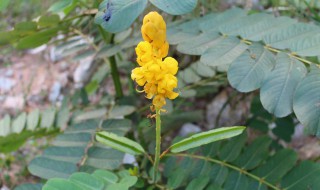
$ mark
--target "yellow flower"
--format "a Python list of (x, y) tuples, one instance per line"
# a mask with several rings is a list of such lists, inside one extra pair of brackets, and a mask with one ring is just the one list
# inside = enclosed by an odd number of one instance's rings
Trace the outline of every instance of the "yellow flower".
[(153, 50), (151, 44), (149, 42), (143, 41), (144, 42), (140, 42), (135, 49), (137, 56), (137, 61), (140, 66), (142, 66), (146, 64), (147, 62), (151, 61), (153, 57), (152, 58)]
[[(140, 42), (135, 49), (137, 56), (137, 61), (140, 67), (138, 67), (132, 70), (131, 78), (136, 81), (139, 86), (144, 86), (143, 90), (146, 94), (146, 98), (153, 99), (152, 103), (158, 110), (166, 104), (166, 98), (175, 99), (179, 94), (173, 91), (178, 85), (178, 81), (175, 76), (178, 70), (178, 62), (174, 58), (170, 57), (164, 58), (168, 55), (169, 45), (166, 39), (166, 25), (161, 15), (156, 12), (151, 12), (145, 16), (143, 20), (143, 26), (141, 27), (141, 31), (144, 41)], [(166, 58), (163, 60), (161, 59)]]
[(164, 69), (168, 70), (169, 73), (173, 75), (175, 75), (177, 73), (178, 69), (178, 63), (175, 59), (171, 57), (167, 57), (163, 62), (164, 67), (165, 67)]
[(143, 24), (141, 28), (142, 36), (145, 41), (147, 41), (153, 45), (156, 49), (160, 49), (166, 41), (166, 24), (161, 15), (156, 12), (151, 12), (145, 16), (143, 20)]
[(164, 106), (166, 104), (165, 97), (163, 95), (159, 94), (160, 95), (156, 95), (153, 100), (153, 104), (156, 108), (160, 108)]

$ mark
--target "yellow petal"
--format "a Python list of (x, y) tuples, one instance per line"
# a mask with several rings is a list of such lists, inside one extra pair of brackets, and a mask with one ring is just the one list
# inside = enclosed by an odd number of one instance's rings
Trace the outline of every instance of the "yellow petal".
[(177, 73), (178, 69), (178, 63), (175, 59), (171, 57), (167, 57), (163, 62), (163, 63), (169, 72), (173, 75), (175, 75)]
[(179, 94), (175, 92), (171, 91), (167, 91), (165, 94), (166, 97), (170, 99), (174, 99), (178, 97)]
[(166, 104), (165, 97), (163, 95), (159, 94), (155, 96), (153, 100), (153, 104), (157, 109), (158, 107), (158, 109), (162, 107)]

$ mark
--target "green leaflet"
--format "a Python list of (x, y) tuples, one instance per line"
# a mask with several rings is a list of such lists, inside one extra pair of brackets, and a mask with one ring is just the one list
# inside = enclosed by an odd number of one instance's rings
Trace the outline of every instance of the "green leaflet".
[(249, 179), (243, 174), (239, 172), (233, 171), (228, 175), (228, 179), (227, 177), (224, 187), (225, 190), (235, 190), (233, 189), (243, 190), (248, 189), (249, 181)]
[(293, 100), (293, 108), (296, 115), (299, 120), (303, 125), (308, 126), (308, 129), (311, 134), (315, 134), (320, 137), (320, 79), (320, 69), (316, 66), (311, 66), (311, 72), (307, 74), (307, 75), (299, 84), (295, 92)]
[[(105, 169), (117, 169), (121, 163), (124, 155), (123, 153), (105, 146), (99, 143), (93, 142), (96, 130), (107, 130), (111, 132), (116, 133), (119, 135), (124, 135), (129, 130), (131, 123), (129, 120), (123, 119), (110, 119), (102, 122), (98, 120), (87, 120), (69, 127), (67, 129), (64, 133), (57, 136), (52, 143), (53, 146), (51, 146), (45, 149), (42, 155), (32, 160), (28, 167), (29, 171), (34, 175), (42, 178), (49, 179), (56, 177), (68, 178), (71, 174), (80, 170), (88, 172), (93, 171), (98, 168)], [(87, 158), (83, 161), (84, 156)]]
[(218, 32), (214, 31), (212, 32), (207, 32), (186, 40), (181, 43), (178, 44), (177, 49), (179, 52), (191, 55), (201, 55), (209, 48), (214, 46), (222, 40), (223, 38)]
[[(147, 0), (124, 0), (110, 1), (111, 3), (110, 2), (109, 4), (109, 0), (104, 0), (99, 6), (99, 12), (96, 14), (95, 19), (95, 23), (99, 25), (105, 30), (114, 33), (120, 32), (126, 30), (133, 22), (142, 12), (145, 8), (147, 4)], [(103, 18), (107, 13), (108, 20), (104, 20)]]
[(192, 11), (196, 6), (198, 1), (196, 0), (186, 0), (182, 1), (178, 0), (164, 0), (160, 1), (156, 0), (150, 0), (151, 3), (160, 9), (167, 13), (174, 15), (180, 15), (188, 13)]
[(125, 174), (121, 171), (117, 174), (110, 171), (104, 170), (96, 170), (91, 174), (80, 172), (74, 173), (67, 179), (56, 178), (48, 180), (43, 187), (43, 190), (57, 190), (55, 189), (64, 190), (103, 190), (107, 189), (122, 190), (127, 190), (131, 187), (136, 184), (137, 180), (137, 176), (130, 176), (130, 174), (126, 172)]
[(191, 69), (198, 75), (202, 77), (214, 77), (216, 74), (215, 68), (208, 66), (198, 61), (199, 62), (196, 62), (191, 65)]
[(19, 133), (24, 129), (26, 122), (27, 116), (25, 112), (21, 113), (12, 123), (12, 132), (15, 133)]
[(234, 37), (230, 37), (226, 38), (223, 38), (225, 39), (219, 41), (216, 45), (212, 47), (207, 49), (201, 56), (200, 61), (205, 64), (211, 66), (215, 66), (228, 65), (231, 63), (247, 49), (248, 47), (245, 43), (241, 42), (238, 38)]
[(40, 113), (39, 109), (36, 109), (34, 110), (28, 114), (27, 121), (27, 129), (29, 130), (33, 130), (38, 126), (40, 117)]
[[(218, 154), (207, 154), (208, 148), (204, 149), (200, 148), (194, 150), (195, 154), (171, 154), (166, 161), (164, 169), (164, 174), (169, 179), (167, 187), (186, 189), (187, 184), (192, 180), (209, 176), (210, 182), (207, 189), (212, 186), (216, 189), (235, 189), (242, 190), (253, 189), (257, 190), (278, 189), (291, 189), (295, 190), (312, 188), (313, 189), (318, 189), (320, 184), (318, 184), (320, 168), (318, 163), (306, 161), (297, 164), (297, 155), (294, 151), (287, 149), (282, 149), (273, 153), (269, 151), (271, 140), (267, 137), (261, 137), (256, 139), (247, 147), (238, 147), (240, 150), (240, 156), (234, 161), (224, 161), (225, 153), (221, 154), (223, 149), (229, 148), (229, 151), (234, 151), (230, 145), (240, 142), (240, 136), (229, 139), (228, 142), (223, 141), (215, 142), (209, 145), (214, 146), (213, 150)], [(217, 146), (217, 143), (222, 144), (222, 146)]]
[(252, 169), (256, 167), (267, 157), (268, 153), (268, 148), (271, 143), (271, 139), (270, 139), (267, 137), (261, 137), (263, 138), (259, 138), (252, 142), (244, 151), (234, 162), (236, 164), (241, 166), (241, 168), (246, 169)]
[(249, 92), (260, 88), (265, 78), (269, 74), (275, 63), (275, 60), (273, 55), (269, 50), (265, 49), (261, 44), (255, 43), (246, 51), (231, 64), (228, 70), (228, 79), (231, 85), (239, 91), (242, 92)]
[(313, 163), (310, 161), (303, 161), (300, 165), (296, 166), (287, 176), (285, 176), (281, 184), (282, 187), (289, 190), (294, 190), (307, 189), (309, 188), (314, 189), (318, 189), (320, 188), (319, 179), (320, 171), (320, 167), (319, 163)]
[[(310, 24), (302, 23), (298, 23), (293, 25), (292, 25), (285, 28), (280, 28), (279, 30), (275, 31), (274, 32), (264, 36), (263, 39), (265, 43), (273, 47), (281, 49), (290, 49), (290, 50), (299, 54), (303, 56), (308, 56), (319, 55), (319, 54), (320, 53), (316, 52), (317, 45), (315, 45), (320, 43), (316, 34), (319, 34), (320, 28), (317, 26)], [(314, 48), (311, 47), (314, 46)]]
[(49, 11), (56, 13), (63, 11), (67, 14), (70, 10), (69, 10), (73, 5), (75, 2), (75, 0), (62, 0), (55, 2), (53, 5), (52, 4), (48, 10)]
[(167, 40), (171, 45), (175, 45), (180, 43), (191, 38), (196, 37), (198, 33), (191, 32), (187, 31), (182, 31), (176, 28), (168, 28), (167, 31)]
[(178, 75), (178, 79), (182, 80), (186, 83), (188, 84), (192, 84), (197, 82), (201, 80), (201, 77), (197, 75), (195, 71), (190, 67), (188, 68), (187, 68), (181, 71), (179, 71)]
[(54, 126), (54, 122), (56, 111), (54, 108), (49, 108), (45, 110), (44, 110), (41, 115), (41, 121), (40, 126), (44, 128), (49, 128)]
[(268, 110), (271, 113), (278, 117), (284, 117), (288, 115), (292, 112), (292, 105), (294, 92), (298, 84), (306, 74), (307, 71), (305, 66), (299, 61), (294, 59), (283, 53), (279, 53), (276, 58), (276, 65), (272, 72), (267, 76), (262, 85), (260, 95), (261, 102), (264, 108)]
[(220, 158), (224, 160), (224, 161), (228, 161), (230, 162), (235, 160), (239, 155), (241, 151), (241, 150), (245, 144), (247, 137), (246, 133), (244, 133), (234, 138), (227, 143), (221, 148), (220, 153)]
[(66, 178), (73, 173), (77, 171), (77, 165), (69, 162), (57, 160), (45, 157), (38, 157), (34, 159), (33, 159), (30, 164), (29, 163), (28, 169), (32, 174), (40, 177), (44, 179), (48, 179), (56, 177), (65, 178)]
[[(243, 38), (248, 39), (254, 41), (260, 41), (262, 40), (264, 36), (271, 34), (280, 30), (280, 29), (289, 27), (297, 22), (297, 21), (288, 17), (279, 17), (275, 18), (269, 15), (270, 16), (266, 16), (267, 19), (259, 20), (261, 21), (254, 23), (256, 24), (250, 23), (248, 24), (247, 28), (242, 28), (237, 31), (237, 34), (240, 34)], [(252, 17), (256, 17), (255, 13), (254, 15), (253, 13)]]
[(210, 178), (208, 177), (198, 177), (200, 178), (196, 178), (191, 181), (186, 188), (186, 190), (193, 190), (195, 189), (200, 190), (204, 189), (209, 182)]
[(11, 130), (10, 127), (11, 119), (9, 115), (5, 115), (5, 117), (1, 120), (0, 121), (0, 136), (5, 136), (9, 134)]
[(223, 33), (224, 34), (231, 35), (235, 36), (236, 35), (240, 32), (244, 30), (249, 26), (254, 26), (258, 23), (261, 23), (266, 21), (272, 19), (272, 16), (268, 14), (262, 13), (258, 13), (260, 14), (255, 14), (249, 15), (245, 17), (242, 17), (238, 19), (236, 19), (229, 23), (219, 27), (219, 31)]
[(245, 16), (246, 16), (246, 12), (242, 9), (238, 8), (233, 8), (229, 10), (212, 16), (213, 15), (207, 15), (204, 17), (208, 17), (211, 19), (204, 19), (204, 21), (199, 23), (199, 26), (202, 31), (219, 31), (219, 28), (225, 26), (223, 25), (228, 25), (236, 20), (237, 20)]
[(98, 141), (113, 148), (123, 152), (128, 153), (133, 155), (137, 155), (145, 153), (145, 152), (142, 146), (134, 141), (131, 140), (125, 137), (121, 137), (113, 133), (102, 131), (104, 132), (101, 132), (97, 133), (96, 137), (97, 141)]
[(25, 22), (21, 22), (16, 24), (14, 30), (19, 33), (19, 35), (23, 36), (24, 35), (30, 35), (36, 32), (37, 28), (37, 23), (32, 21), (27, 21)]
[(103, 181), (102, 181), (99, 179), (98, 179), (92, 175), (86, 173), (78, 172), (80, 173), (75, 173), (70, 176), (69, 179), (72, 182), (81, 185), (81, 187), (85, 187), (85, 189), (92, 190), (103, 189), (104, 185)]
[(294, 166), (297, 160), (297, 156), (294, 151), (287, 149), (283, 149), (278, 152), (267, 160), (265, 164), (255, 170), (253, 170), (253, 174), (255, 174), (262, 177), (266, 180), (272, 183), (276, 183), (281, 180), (284, 175)]
[(38, 25), (41, 27), (47, 27), (57, 25), (60, 21), (60, 17), (58, 15), (54, 14), (55, 15), (45, 16), (41, 16), (38, 22)]
[(44, 185), (40, 184), (34, 184), (30, 183), (27, 183), (20, 185), (17, 187), (16, 186), (14, 190), (42, 190), (42, 186)]
[(232, 137), (241, 134), (245, 128), (246, 127), (242, 127), (238, 126), (240, 127), (224, 127), (196, 134), (189, 137), (170, 146), (170, 148), (169, 148), (171, 152), (176, 153), (184, 151), (193, 148), (206, 144), (216, 141)]
[(34, 48), (44, 44), (50, 41), (52, 37), (56, 36), (58, 31), (61, 28), (57, 27), (55, 28), (50, 28), (50, 29), (35, 33), (31, 35), (25, 37), (19, 40), (17, 47), (19, 49), (23, 49)]

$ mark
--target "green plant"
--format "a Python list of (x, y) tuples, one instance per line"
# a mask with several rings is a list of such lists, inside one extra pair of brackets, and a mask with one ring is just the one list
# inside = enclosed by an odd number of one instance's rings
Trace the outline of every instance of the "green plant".
[[(0, 32), (0, 45), (10, 44), (19, 49), (31, 48), (50, 43), (54, 45), (73, 60), (79, 60), (92, 55), (95, 68), (85, 87), (76, 93), (71, 101), (72, 109), (59, 108), (64, 122), (56, 120), (53, 112), (41, 114), (40, 127), (62, 126), (67, 123), (67, 128), (55, 137), (53, 141), (43, 154), (32, 160), (28, 167), (30, 173), (43, 179), (42, 183), (21, 185), (15, 189), (84, 189), (185, 189), (277, 189), (319, 189), (319, 164), (311, 161), (300, 161), (293, 150), (285, 149), (277, 143), (281, 139), (289, 143), (298, 119), (307, 129), (309, 134), (319, 136), (320, 122), (319, 118), (320, 76), (318, 48), (320, 44), (318, 32), (319, 27), (310, 23), (301, 23), (295, 19), (283, 16), (277, 17), (267, 13), (234, 8), (221, 12), (210, 13), (200, 17), (178, 16), (192, 11), (198, 5), (196, 0), (181, 1), (148, 1), (157, 7), (168, 14), (165, 18), (167, 22), (167, 39), (170, 45), (176, 45), (176, 52), (172, 47), (169, 53), (178, 58), (180, 70), (177, 74), (179, 97), (167, 103), (169, 114), (160, 113), (161, 106), (156, 107), (155, 121), (146, 118), (144, 113), (150, 105), (145, 103), (140, 109), (133, 86), (130, 81), (130, 98), (124, 91), (124, 81), (121, 75), (128, 78), (133, 64), (124, 61), (132, 59), (133, 48), (142, 40), (140, 36), (141, 19), (135, 22), (148, 5), (147, 0), (109, 0), (99, 1), (70, 0), (55, 2), (48, 10), (52, 13), (64, 13), (64, 18), (54, 14), (42, 16), (37, 21), (17, 23), (13, 31)], [(250, 127), (266, 133), (271, 131), (276, 137), (275, 141), (266, 136), (258, 137), (253, 142), (247, 141), (246, 133), (228, 140), (219, 141), (241, 134), (244, 127), (219, 128), (182, 138), (160, 140), (161, 136), (172, 137), (178, 127), (186, 121), (192, 122), (201, 120), (204, 114), (198, 110), (183, 112), (183, 108), (194, 106), (189, 101), (201, 101), (195, 97), (211, 96), (222, 86), (227, 85), (227, 80), (235, 90), (246, 93), (260, 89), (260, 99), (254, 98), (246, 124)], [(23, 142), (30, 137), (36, 135), (38, 130), (28, 131), (30, 125), (34, 130), (39, 124), (39, 113), (35, 111), (29, 114), (23, 113), (11, 124), (9, 116), (1, 120), (0, 125), (1, 142), (8, 143), (12, 132), (15, 138), (22, 138)], [(115, 104), (91, 105), (87, 98), (96, 93), (108, 74), (111, 74), (116, 90)], [(124, 153), (135, 155), (134, 163), (122, 164)], [(24, 143), (12, 143), (16, 149)], [(13, 150), (9, 145), (3, 152), (9, 152)], [(309, 8), (318, 5), (307, 2)], [(271, 124), (277, 125), (274, 129), (268, 129)], [(63, 34), (63, 39), (55, 38), (59, 34)], [(113, 119), (124, 115), (127, 119)], [(71, 117), (65, 118), (67, 110)], [(83, 103), (78, 106), (79, 98)], [(30, 117), (30, 123), (25, 121)]]

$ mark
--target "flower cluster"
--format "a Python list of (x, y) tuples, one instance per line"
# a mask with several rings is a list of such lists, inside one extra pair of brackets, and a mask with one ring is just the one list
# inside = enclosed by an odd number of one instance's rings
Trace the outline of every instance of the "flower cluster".
[(142, 36), (144, 40), (138, 44), (136, 48), (137, 60), (139, 67), (132, 70), (131, 78), (136, 81), (139, 86), (144, 86), (143, 92), (144, 91), (148, 99), (153, 99), (153, 104), (155, 108), (159, 109), (166, 104), (165, 98), (174, 99), (179, 95), (173, 91), (177, 86), (178, 81), (174, 75), (178, 72), (178, 62), (174, 58), (170, 57), (166, 57), (168, 53), (169, 48), (169, 44), (166, 40), (166, 24), (161, 15), (156, 12), (151, 12), (145, 16), (143, 20), (143, 25), (141, 29)]

